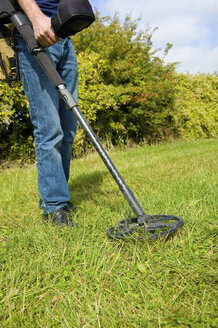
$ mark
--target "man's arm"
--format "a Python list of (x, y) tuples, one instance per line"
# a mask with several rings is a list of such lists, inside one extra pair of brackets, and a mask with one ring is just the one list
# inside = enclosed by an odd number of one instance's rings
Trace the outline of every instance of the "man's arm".
[(20, 6), (29, 18), (33, 26), (35, 38), (43, 47), (48, 47), (56, 43), (59, 39), (53, 32), (51, 29), (51, 19), (44, 14), (40, 9), (35, 1), (36, 0), (18, 0), (18, 2)]

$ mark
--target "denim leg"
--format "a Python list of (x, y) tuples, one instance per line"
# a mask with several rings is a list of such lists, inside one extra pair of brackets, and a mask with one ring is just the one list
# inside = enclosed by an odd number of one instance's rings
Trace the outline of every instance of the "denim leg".
[[(73, 113), (67, 109), (65, 103), (60, 99), (60, 118), (64, 136), (63, 137), (61, 151), (63, 166), (67, 182), (69, 178), (70, 163), (72, 152), (72, 145), (76, 135), (77, 127), (77, 120)], [(63, 45), (63, 60), (60, 61), (57, 69), (62, 78), (66, 85), (66, 86), (72, 95), (76, 102), (78, 101), (78, 73), (76, 56), (74, 50), (72, 42), (69, 38), (65, 38)]]
[[(38, 184), (40, 195), (43, 201), (42, 207), (44, 214), (51, 213), (61, 207), (65, 206), (70, 199), (68, 183), (69, 173), (69, 165), (72, 149), (72, 145), (76, 131), (76, 122), (75, 117), (71, 118), (72, 125), (64, 123), (68, 120), (64, 107), (66, 107), (59, 98), (59, 95), (34, 57), (28, 53), (25, 42), (20, 36), (16, 35), (15, 40), (19, 58), (20, 76), (29, 102), (30, 116), (32, 122), (34, 126), (35, 148), (37, 162), (38, 180)], [(65, 40), (61, 40), (53, 46), (47, 49), (47, 53), (58, 70), (58, 64), (62, 63), (60, 67), (64, 67), (64, 62), (69, 58), (63, 58), (63, 45)], [(76, 82), (71, 80), (71, 92), (77, 93), (77, 75)], [(72, 75), (70, 80), (75, 78)], [(76, 70), (75, 64), (73, 69)], [(60, 71), (64, 72), (64, 68)], [(64, 73), (67, 77), (67, 72)]]

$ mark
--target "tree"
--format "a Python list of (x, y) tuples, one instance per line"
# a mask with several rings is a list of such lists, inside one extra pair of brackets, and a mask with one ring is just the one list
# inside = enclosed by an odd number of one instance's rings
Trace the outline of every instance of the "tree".
[[(150, 141), (160, 139), (170, 133), (170, 112), (173, 105), (174, 85), (173, 75), (174, 69), (174, 65), (165, 65), (152, 48), (152, 31), (147, 30), (143, 32), (137, 30), (137, 25), (138, 21), (132, 21), (130, 16), (127, 15), (122, 25), (117, 14), (113, 18), (107, 17), (101, 18), (97, 15), (96, 23), (88, 29), (72, 38), (77, 53), (78, 63), (79, 64), (80, 106), (86, 117), (100, 138), (116, 144), (124, 143), (131, 139), (135, 142), (139, 142), (145, 138)], [(84, 148), (87, 143), (83, 132), (79, 130), (79, 141), (83, 140)], [(165, 50), (166, 54), (170, 46), (169, 44)]]

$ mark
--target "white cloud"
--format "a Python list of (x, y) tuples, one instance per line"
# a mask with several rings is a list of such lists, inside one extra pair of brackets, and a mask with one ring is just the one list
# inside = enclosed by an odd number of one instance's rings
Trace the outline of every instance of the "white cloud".
[(171, 43), (176, 44), (177, 46), (189, 43), (194, 41), (195, 43), (204, 40), (208, 37), (210, 32), (208, 26), (200, 26), (200, 25), (196, 17), (192, 17), (185, 18), (173, 19), (160, 23), (158, 30), (153, 37), (154, 42), (161, 45), (165, 44), (168, 40)]
[(212, 73), (217, 72), (218, 70), (217, 60), (218, 56), (218, 46), (210, 50), (207, 45), (202, 45), (198, 46), (188, 46), (173, 48), (167, 57), (167, 61), (170, 62), (179, 61), (180, 63), (178, 66), (177, 71), (182, 72), (188, 71), (194, 74), (201, 72)]
[(100, 7), (109, 12), (113, 13), (117, 11), (122, 14), (125, 14), (131, 12), (137, 17), (142, 16), (149, 22), (149, 20), (155, 21), (159, 21), (170, 19), (173, 17), (183, 17), (183, 19), (185, 15), (199, 15), (199, 14), (203, 16), (208, 15), (216, 16), (216, 12), (218, 9), (218, 0), (191, 0), (155, 0), (151, 1), (141, 0), (100, 0)]
[(127, 14), (131, 13), (133, 18), (142, 18), (138, 28), (145, 29), (148, 25), (152, 29), (158, 26), (158, 30), (154, 33), (153, 38), (154, 48), (164, 47), (168, 41), (173, 44), (173, 48), (169, 51), (168, 60), (175, 61), (180, 61), (183, 63), (179, 66), (179, 70), (189, 70), (192, 74), (199, 71), (206, 72), (213, 72), (218, 70), (217, 48), (218, 42), (218, 33), (214, 33), (214, 29), (218, 30), (218, 0), (155, 0), (151, 1), (145, 0), (100, 0), (99, 10), (101, 14), (108, 14), (113, 15), (116, 11), (123, 17)]

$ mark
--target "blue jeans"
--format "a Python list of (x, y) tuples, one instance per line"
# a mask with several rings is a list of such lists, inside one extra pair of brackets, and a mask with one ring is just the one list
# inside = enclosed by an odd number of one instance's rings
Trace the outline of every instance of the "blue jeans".
[[(15, 43), (18, 53), (20, 75), (24, 90), (29, 102), (30, 119), (34, 127), (35, 150), (37, 162), (38, 184), (43, 212), (45, 214), (51, 213), (66, 205), (70, 198), (69, 188), (68, 184), (72, 146), (76, 134), (77, 124), (77, 120), (73, 113), (67, 109), (64, 103), (59, 97), (58, 92), (53, 86), (34, 56), (29, 54), (24, 40), (17, 32), (15, 35)], [(78, 97), (78, 74), (76, 57), (71, 40), (68, 38), (61, 40), (54, 45), (46, 49), (47, 53), (75, 100), (77, 103)]]

